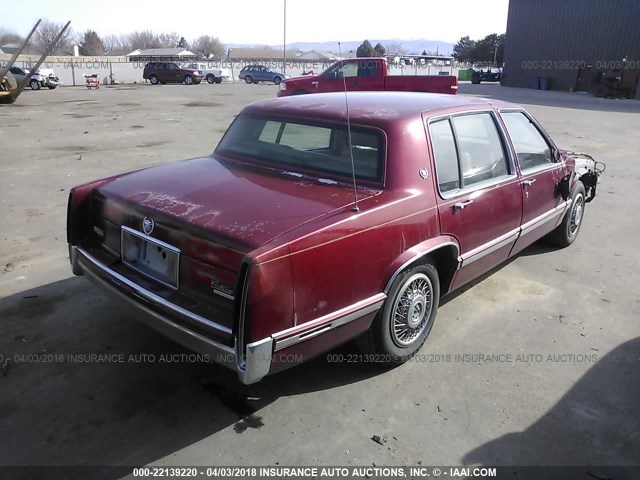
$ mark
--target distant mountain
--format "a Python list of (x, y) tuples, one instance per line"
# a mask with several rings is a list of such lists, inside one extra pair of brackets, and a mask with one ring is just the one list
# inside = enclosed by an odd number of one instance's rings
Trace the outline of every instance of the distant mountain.
[[(369, 39), (370, 42), (374, 47), (378, 42), (385, 46), (392, 44), (399, 45), (410, 54), (420, 54), (425, 50), (428, 52), (437, 52), (442, 55), (448, 55), (452, 53), (453, 49), (453, 44), (447, 42), (423, 39), (411, 40), (387, 39), (389, 40)], [(287, 50), (293, 50), (308, 51), (313, 50), (338, 54), (338, 41), (331, 41), (329, 42), (303, 42), (287, 43)], [(355, 51), (363, 41), (346, 41), (341, 43), (342, 53), (346, 53), (352, 50)], [(226, 44), (226, 48), (245, 48), (258, 46), (254, 44)], [(282, 49), (282, 44), (278, 45), (271, 45), (275, 49)]]

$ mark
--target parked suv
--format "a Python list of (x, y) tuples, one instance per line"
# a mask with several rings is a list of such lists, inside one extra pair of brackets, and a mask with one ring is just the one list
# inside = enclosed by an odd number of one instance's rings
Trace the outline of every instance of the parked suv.
[(256, 84), (259, 82), (272, 82), (277, 85), (279, 85), (283, 79), (290, 78), (290, 76), (283, 73), (274, 71), (263, 65), (247, 65), (239, 72), (239, 78), (249, 84)]
[(150, 81), (152, 85), (171, 83), (184, 83), (188, 85), (197, 84), (201, 83), (204, 74), (199, 70), (192, 68), (182, 68), (177, 62), (150, 62), (145, 65), (143, 72), (143, 78)]

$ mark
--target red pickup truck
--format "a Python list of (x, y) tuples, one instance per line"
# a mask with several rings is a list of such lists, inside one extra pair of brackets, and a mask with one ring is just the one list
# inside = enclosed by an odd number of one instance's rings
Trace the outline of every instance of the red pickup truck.
[(284, 80), (280, 83), (278, 97), (301, 94), (342, 91), (345, 87), (349, 91), (400, 91), (456, 94), (458, 90), (457, 78), (451, 75), (425, 76), (410, 75), (400, 76), (388, 75), (388, 66), (385, 58), (352, 58), (337, 62), (319, 75), (297, 77)]

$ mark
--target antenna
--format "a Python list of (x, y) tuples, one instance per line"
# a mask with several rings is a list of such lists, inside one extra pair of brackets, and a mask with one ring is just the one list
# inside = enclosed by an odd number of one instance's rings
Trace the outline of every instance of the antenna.
[(338, 42), (340, 61), (341, 68), (344, 87), (345, 99), (347, 121), (348, 143), (351, 162), (354, 197), (354, 206), (352, 210), (355, 212), (359, 212), (357, 190), (356, 185), (355, 166), (354, 162), (352, 141), (350, 120), (350, 116), (348, 100), (346, 80), (344, 75), (343, 66), (343, 62), (341, 50), (341, 44), (342, 43)]

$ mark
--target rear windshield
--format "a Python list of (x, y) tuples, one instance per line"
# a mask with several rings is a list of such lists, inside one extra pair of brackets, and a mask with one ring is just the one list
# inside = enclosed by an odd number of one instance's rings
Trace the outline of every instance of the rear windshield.
[[(339, 125), (315, 124), (279, 118), (240, 115), (234, 122), (216, 149), (216, 153), (229, 154), (277, 165), (295, 172), (302, 171), (341, 177), (352, 178), (352, 167), (347, 128)], [(355, 169), (356, 179), (378, 183), (382, 182), (384, 161), (383, 150), (383, 136), (380, 131), (366, 129), (352, 128), (351, 135), (351, 147)]]

